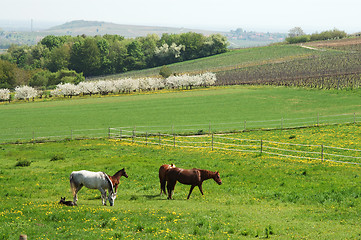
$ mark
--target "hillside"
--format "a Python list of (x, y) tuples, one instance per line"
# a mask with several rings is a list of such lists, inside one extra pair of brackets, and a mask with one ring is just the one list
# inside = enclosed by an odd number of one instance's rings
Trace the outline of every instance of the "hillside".
[(60, 35), (70, 35), (75, 36), (84, 34), (89, 36), (109, 34), (115, 34), (123, 36), (127, 38), (132, 38), (141, 36), (145, 36), (149, 34), (154, 34), (161, 35), (164, 33), (173, 34), (177, 34), (187, 32), (194, 32), (201, 33), (205, 35), (209, 35), (215, 33), (219, 33), (223, 34), (222, 32), (210, 31), (193, 29), (165, 27), (149, 26), (127, 25), (111, 23), (107, 22), (91, 21), (76, 20), (57, 26), (51, 28), (45, 31), (49, 34)]
[(1, 21), (0, 24), (0, 49), (8, 49), (12, 44), (21, 45), (35, 45), (43, 38), (48, 35), (70, 35), (74, 36), (81, 35), (93, 36), (97, 35), (114, 34), (122, 36), (126, 38), (134, 38), (148, 35), (149, 34), (156, 34), (160, 36), (165, 33), (170, 34), (177, 34), (191, 32), (199, 33), (207, 36), (213, 34), (220, 34), (226, 36), (230, 43), (229, 48), (239, 48), (259, 46), (264, 46), (276, 42), (283, 42), (287, 34), (281, 33), (266, 33), (250, 31), (247, 31), (239, 29), (229, 32), (213, 31), (198, 29), (153, 26), (144, 26), (117, 24), (108, 22), (92, 21), (76, 20), (43, 30), (32, 31), (26, 30), (16, 30), (18, 31), (2, 30)]
[[(258, 85), (296, 86), (328, 89), (333, 88), (358, 88), (361, 84), (361, 37), (336, 40), (314, 42), (310, 42), (305, 45), (277, 45), (244, 49), (232, 50), (226, 53), (195, 60), (172, 64), (168, 66), (173, 73), (183, 74), (187, 73), (191, 74), (208, 71), (217, 73), (217, 85), (241, 85), (245, 84)], [(130, 72), (123, 74), (106, 76), (105, 78), (136, 77), (153, 76), (159, 74), (159, 68), (152, 68), (139, 71)]]

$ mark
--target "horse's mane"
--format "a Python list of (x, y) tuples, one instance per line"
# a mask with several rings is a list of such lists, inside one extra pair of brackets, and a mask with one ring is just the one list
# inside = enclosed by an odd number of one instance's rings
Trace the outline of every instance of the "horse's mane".
[(200, 172), (202, 176), (202, 178), (206, 179), (213, 178), (215, 174), (215, 172), (209, 170), (201, 169), (194, 169), (199, 171), (200, 171)]
[(116, 172), (113, 176), (116, 176), (117, 178), (117, 174), (118, 175), (125, 170), (124, 169), (124, 168)]
[(114, 193), (114, 187), (112, 182), (106, 173), (103, 172), (104, 175), (106, 180), (107, 181), (109, 186), (110, 186), (112, 192)]

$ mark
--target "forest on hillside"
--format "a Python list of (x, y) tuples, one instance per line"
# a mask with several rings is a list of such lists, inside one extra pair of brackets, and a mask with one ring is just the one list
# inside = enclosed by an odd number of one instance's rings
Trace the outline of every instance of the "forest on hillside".
[(179, 34), (164, 34), (160, 37), (155, 34), (150, 35), (133, 39), (127, 39), (118, 35), (90, 36), (59, 36), (49, 35), (42, 39), (37, 45), (31, 46), (18, 46), (14, 45), (9, 48), (6, 53), (0, 55), (0, 88), (13, 88), (20, 85), (29, 85), (35, 87), (49, 87), (54, 86), (61, 82), (67, 82), (76, 83), (80, 81), (85, 77), (96, 76), (119, 73), (153, 67), (204, 57), (226, 52), (228, 43), (226, 38), (219, 34), (215, 34), (207, 36), (197, 33), (190, 32)]

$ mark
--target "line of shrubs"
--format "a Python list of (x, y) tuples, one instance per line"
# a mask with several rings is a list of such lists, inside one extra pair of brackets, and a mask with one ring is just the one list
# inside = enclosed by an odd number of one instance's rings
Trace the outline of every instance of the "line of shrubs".
[(347, 37), (347, 33), (346, 32), (335, 29), (334, 30), (324, 31), (320, 33), (314, 33), (310, 35), (306, 35), (294, 36), (286, 38), (286, 41), (291, 44), (308, 42), (313, 41), (318, 41), (334, 39), (341, 39)]

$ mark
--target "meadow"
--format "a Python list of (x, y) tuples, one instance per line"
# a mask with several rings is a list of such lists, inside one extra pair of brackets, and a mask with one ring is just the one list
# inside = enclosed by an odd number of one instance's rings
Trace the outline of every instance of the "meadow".
[[(105, 96), (41, 99), (29, 102), (0, 103), (0, 163), (0, 183), (3, 189), (0, 193), (0, 239), (18, 239), (20, 234), (27, 234), (29, 239), (245, 239), (249, 238), (298, 239), (361, 239), (360, 215), (361, 209), (360, 165), (331, 162), (301, 158), (288, 158), (262, 153), (239, 152), (220, 149), (177, 147), (139, 143), (131, 138), (107, 139), (108, 128), (124, 129), (130, 127), (129, 137), (134, 130), (185, 133), (234, 132), (231, 135), (218, 135), (217, 141), (230, 141), (224, 137), (274, 141), (282, 143), (324, 145), (346, 148), (361, 149), (360, 106), (360, 90), (325, 90), (304, 88), (265, 86), (225, 86), (190, 90), (167, 90)], [(176, 72), (198, 72), (209, 69), (228, 70), (240, 67), (244, 68), (266, 64), (270, 65), (294, 60), (300, 62), (312, 55), (322, 55), (318, 52), (293, 45), (277, 45), (268, 47), (238, 50), (212, 57), (170, 66)], [(121, 178), (117, 198), (113, 207), (101, 205), (100, 191), (83, 188), (79, 193), (78, 207), (59, 206), (60, 197), (72, 200), (69, 183), (69, 176), (72, 171), (84, 169), (112, 174), (125, 167), (129, 178)], [(195, 188), (190, 199), (186, 199), (190, 187), (178, 183), (175, 188), (174, 200), (167, 200), (165, 196), (160, 196), (158, 170), (161, 165), (166, 163), (185, 168), (198, 168), (219, 171), (223, 184), (218, 185), (210, 179), (203, 184), (204, 196)], [(315, 124), (325, 116), (350, 114), (352, 124), (329, 125)], [(266, 122), (276, 120), (275, 130), (263, 131), (241, 131), (252, 122)], [(308, 128), (282, 129), (290, 118), (306, 122), (305, 118), (313, 118)], [(99, 139), (72, 140), (75, 135), (90, 137), (99, 130), (94, 136)], [(55, 142), (41, 141), (51, 136), (62, 136)], [(151, 75), (158, 69), (135, 73)], [(202, 135), (198, 139), (207, 139), (208, 143), (211, 135)]]
[[(112, 96), (80, 97), (69, 99), (50, 100), (46, 99), (31, 102), (1, 103), (0, 108), (0, 142), (28, 141), (34, 138), (53, 136), (64, 136), (69, 139), (72, 130), (74, 134), (84, 134), (84, 136), (92, 136), (93, 130), (100, 129), (99, 135), (94, 135), (104, 137), (108, 131), (108, 127), (130, 127), (140, 129), (141, 126), (157, 126), (156, 130), (163, 131), (171, 131), (172, 125), (175, 132), (182, 133), (186, 129), (185, 125), (196, 125), (192, 131), (208, 131), (208, 124), (218, 125), (217, 131), (234, 130), (221, 123), (237, 122), (239, 128), (243, 127), (243, 122), (271, 120), (280, 119), (312, 117), (350, 113), (359, 113), (359, 91), (337, 91), (333, 90), (323, 91), (311, 89), (261, 86), (234, 86), (230, 87), (215, 87), (196, 89), (191, 91), (181, 90), (138, 93), (117, 95)], [(198, 128), (197, 124), (206, 124)]]
[[(258, 238), (289, 239), (357, 239), (361, 238), (360, 217), (361, 203), (360, 166), (301, 159), (292, 159), (275, 157), (264, 154), (242, 153), (204, 149), (175, 148), (162, 146), (148, 146), (116, 140), (100, 139), (96, 140), (65, 141), (39, 144), (0, 145), (0, 182), (3, 189), (0, 195), (0, 239), (18, 239), (20, 234), (27, 234), (29, 239), (237, 239)], [(78, 207), (70, 207), (57, 204), (62, 196), (71, 199), (68, 175), (74, 170), (86, 169), (94, 171), (104, 171), (111, 174), (124, 167), (130, 178), (121, 178), (117, 198), (113, 207), (101, 205), (100, 192), (96, 190), (82, 189), (79, 193)], [(158, 167), (165, 163), (173, 163), (177, 166), (185, 168), (196, 167), (220, 172), (223, 185), (217, 185), (212, 179), (203, 183), (204, 197), (195, 188), (190, 199), (186, 200), (190, 186), (176, 184), (174, 200), (166, 200), (165, 196), (159, 196)], [(244, 132), (243, 138), (263, 137), (267, 135), (278, 141), (289, 141), (289, 136), (294, 135), (293, 142), (317, 142), (321, 139), (336, 141), (341, 135), (343, 140), (338, 143), (343, 146), (348, 146), (347, 136), (350, 131), (355, 135), (349, 141), (356, 141), (359, 148), (360, 125), (337, 125), (314, 128), (251, 132)], [(20, 162), (30, 162), (30, 166), (15, 166)]]

